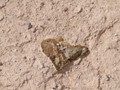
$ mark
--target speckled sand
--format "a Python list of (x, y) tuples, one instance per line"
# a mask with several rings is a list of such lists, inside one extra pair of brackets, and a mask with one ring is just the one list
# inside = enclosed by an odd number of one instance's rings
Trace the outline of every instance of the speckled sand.
[[(120, 0), (0, 0), (0, 90), (120, 90)], [(90, 49), (90, 54), (82, 60), (80, 58), (71, 64), (69, 69), (65, 68), (62, 73), (56, 73), (55, 68), (47, 56), (42, 52), (40, 44), (43, 39), (50, 38), (59, 37), (57, 36), (62, 36), (66, 41), (72, 44), (80, 44), (85, 45)]]

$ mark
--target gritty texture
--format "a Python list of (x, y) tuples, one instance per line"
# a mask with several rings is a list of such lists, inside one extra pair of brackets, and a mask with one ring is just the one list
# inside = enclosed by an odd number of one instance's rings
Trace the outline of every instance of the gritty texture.
[[(120, 0), (0, 0), (0, 90), (120, 90)], [(43, 39), (56, 37), (61, 35), (67, 41), (72, 44), (79, 44), (85, 45), (89, 48), (90, 52), (88, 56), (81, 60), (81, 59), (76, 60), (70, 68), (66, 68), (60, 73), (56, 73), (55, 69), (49, 59), (43, 53), (40, 44)]]

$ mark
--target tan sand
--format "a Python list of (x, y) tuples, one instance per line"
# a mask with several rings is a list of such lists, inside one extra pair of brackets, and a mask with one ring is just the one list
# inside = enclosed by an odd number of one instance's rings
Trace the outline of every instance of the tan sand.
[[(0, 90), (120, 90), (120, 0), (0, 0)], [(82, 59), (79, 59), (72, 63), (69, 68), (65, 68), (61, 73), (57, 73), (53, 65), (47, 56), (42, 52), (40, 44), (43, 39), (50, 38), (59, 37), (57, 36), (62, 36), (66, 41), (72, 44), (80, 44), (85, 45), (90, 49), (90, 54), (86, 57)]]

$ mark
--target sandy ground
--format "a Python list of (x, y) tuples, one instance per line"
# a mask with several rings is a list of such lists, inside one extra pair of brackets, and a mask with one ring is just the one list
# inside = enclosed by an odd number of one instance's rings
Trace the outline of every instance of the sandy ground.
[[(120, 0), (0, 0), (0, 90), (120, 90)], [(40, 44), (43, 39), (50, 38), (59, 37), (57, 36), (62, 36), (65, 40), (72, 44), (80, 44), (85, 45), (90, 49), (90, 54), (82, 60), (80, 59), (76, 60), (70, 67), (69, 69), (65, 69), (64, 72), (57, 73), (53, 65), (49, 59), (42, 51)]]

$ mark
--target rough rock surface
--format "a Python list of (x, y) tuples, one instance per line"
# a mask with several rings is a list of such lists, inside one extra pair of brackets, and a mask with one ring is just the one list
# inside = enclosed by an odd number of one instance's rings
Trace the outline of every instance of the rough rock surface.
[[(0, 0), (0, 90), (120, 90), (120, 0)], [(46, 38), (53, 38), (58, 36), (61, 36), (66, 39), (69, 43), (74, 44), (81, 44), (85, 45), (89, 48), (90, 52), (88, 56), (81, 60), (76, 61), (76, 64), (70, 65), (70, 68), (66, 68), (61, 72), (57, 74), (53, 65), (43, 53), (40, 45), (41, 41)]]

